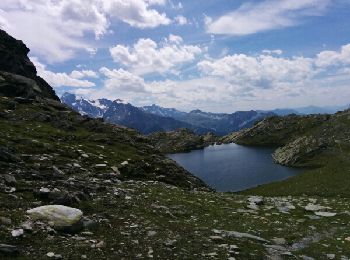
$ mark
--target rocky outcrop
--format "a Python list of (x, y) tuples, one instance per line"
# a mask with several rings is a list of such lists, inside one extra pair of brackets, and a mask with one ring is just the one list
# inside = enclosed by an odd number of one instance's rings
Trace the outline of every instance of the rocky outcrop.
[(208, 133), (205, 135), (198, 135), (191, 131), (187, 129), (178, 129), (180, 130), (165, 132), (160, 132), (152, 134), (148, 136), (152, 144), (163, 153), (170, 153), (187, 152), (192, 150), (201, 149), (207, 146), (215, 143), (218, 138), (212, 133)]
[(23, 42), (12, 37), (2, 30), (0, 30), (0, 95), (12, 97), (19, 97), (30, 98), (37, 97), (48, 98), (56, 100), (59, 100), (51, 86), (43, 79), (37, 75), (37, 72), (35, 67), (28, 57), (29, 50)]
[(350, 111), (346, 110), (332, 115), (319, 115), (297, 116), (296, 115), (281, 117), (274, 117), (268, 118), (259, 122), (251, 128), (234, 133), (224, 137), (220, 141), (226, 143), (233, 142), (244, 145), (261, 146), (269, 146), (278, 147), (272, 156), (276, 163), (288, 166), (319, 166), (324, 163), (320, 157), (323, 154), (335, 156), (342, 154), (346, 151), (349, 144), (350, 129), (349, 128)]
[(325, 140), (319, 139), (314, 138), (310, 136), (303, 136), (298, 138), (284, 146), (279, 148), (274, 152), (272, 156), (274, 161), (279, 164), (289, 166), (296, 166), (302, 164), (305, 160), (310, 158), (321, 150), (326, 148), (327, 144)]

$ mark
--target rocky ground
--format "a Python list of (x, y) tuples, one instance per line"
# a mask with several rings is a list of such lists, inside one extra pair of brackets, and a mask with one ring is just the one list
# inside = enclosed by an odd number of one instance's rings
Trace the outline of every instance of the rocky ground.
[[(25, 210), (47, 203), (42, 196), (37, 197), (30, 191), (18, 190), (0, 194), (2, 203), (1, 211), (0, 252), (4, 252), (7, 246), (8, 254), (2, 254), (2, 259), (10, 258), (18, 254), (20, 259), (187, 259), (345, 259), (350, 259), (350, 235), (349, 230), (350, 212), (349, 199), (327, 199), (316, 197), (261, 197), (219, 193), (188, 191), (166, 184), (150, 181), (127, 181), (106, 184), (104, 191), (89, 193), (89, 199), (75, 202), (74, 206), (82, 210), (84, 229), (75, 233), (64, 233), (57, 231), (41, 221), (30, 220)], [(47, 184), (42, 187), (43, 192), (51, 193), (56, 187), (52, 184)]]

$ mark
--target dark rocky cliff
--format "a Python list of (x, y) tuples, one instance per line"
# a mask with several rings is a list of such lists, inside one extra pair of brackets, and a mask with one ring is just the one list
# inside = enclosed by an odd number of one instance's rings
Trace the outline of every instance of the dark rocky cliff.
[(48, 98), (56, 100), (60, 100), (59, 99), (52, 88), (45, 80), (38, 76), (34, 65), (27, 56), (30, 51), (23, 42), (12, 37), (2, 30), (0, 30), (0, 95), (14, 97), (34, 98), (39, 97)]

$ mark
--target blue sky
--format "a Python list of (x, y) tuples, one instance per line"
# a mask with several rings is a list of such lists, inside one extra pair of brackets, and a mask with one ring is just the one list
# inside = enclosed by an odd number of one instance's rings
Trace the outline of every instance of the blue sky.
[(120, 98), (139, 106), (155, 103), (167, 107), (174, 107), (186, 111), (198, 108), (206, 111), (219, 112), (232, 112), (238, 110), (296, 107), (311, 105), (331, 106), (348, 104), (350, 95), (350, 2), (346, 0), (262, 0), (258, 1), (200, 0), (186, 1), (166, 0), (2, 0), (0, 4), (0, 26), (15, 37), (23, 40), (31, 50), (30, 57), (37, 67), (38, 73), (51, 84), (60, 96), (65, 90), (90, 98)]

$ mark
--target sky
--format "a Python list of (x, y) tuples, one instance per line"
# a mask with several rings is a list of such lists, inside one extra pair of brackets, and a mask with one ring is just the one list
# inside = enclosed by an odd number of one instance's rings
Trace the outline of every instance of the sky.
[(233, 112), (239, 110), (289, 108), (313, 105), (322, 106), (334, 106), (350, 104), (350, 0), (186, 0), (0, 0), (0, 27), (16, 38), (21, 39), (31, 49), (29, 56), (37, 68), (38, 74), (54, 87), (57, 94), (61, 95), (66, 91), (91, 99), (102, 98), (121, 99), (137, 106), (155, 104), (165, 107), (172, 107), (185, 111), (196, 109), (212, 112)]

